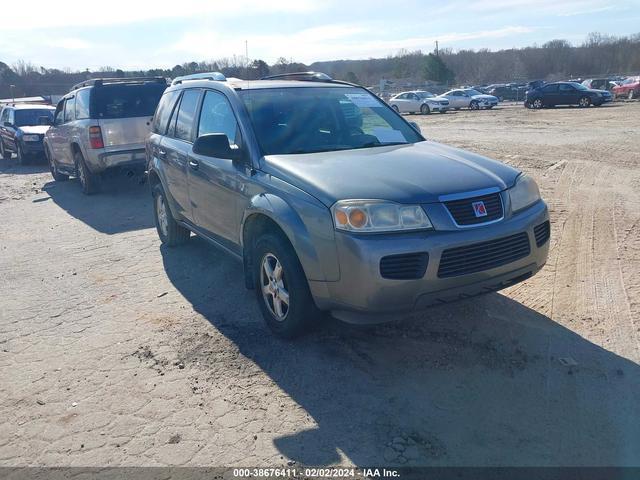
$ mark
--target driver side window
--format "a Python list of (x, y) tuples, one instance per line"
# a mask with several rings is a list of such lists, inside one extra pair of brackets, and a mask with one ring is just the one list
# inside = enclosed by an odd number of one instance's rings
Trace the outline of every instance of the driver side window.
[(230, 104), (224, 95), (212, 90), (208, 90), (205, 94), (201, 111), (198, 129), (198, 137), (210, 133), (223, 133), (228, 137), (230, 145), (234, 145), (238, 136), (238, 125)]

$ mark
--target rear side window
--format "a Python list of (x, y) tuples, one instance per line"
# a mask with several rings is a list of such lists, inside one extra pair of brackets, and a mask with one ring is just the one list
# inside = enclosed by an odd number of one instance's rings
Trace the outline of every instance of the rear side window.
[(548, 85), (543, 88), (543, 92), (548, 93), (552, 93), (557, 91), (558, 89), (558, 85), (556, 84), (552, 85)]
[(188, 141), (192, 141), (192, 133), (194, 120), (196, 112), (201, 91), (199, 90), (185, 90), (179, 108), (175, 130), (175, 136), (176, 138)]
[(75, 120), (75, 97), (71, 97), (71, 98), (66, 99), (64, 110), (64, 122), (66, 123)]
[(86, 119), (90, 117), (90, 110), (89, 106), (90, 96), (90, 89), (85, 89), (83, 90), (79, 90), (76, 94), (75, 117), (77, 119)]
[(156, 83), (151, 83), (147, 84), (117, 84), (105, 85), (92, 88), (91, 113), (91, 117), (101, 119), (127, 118), (140, 117), (152, 117), (163, 93), (166, 88), (166, 84)]
[(168, 122), (175, 105), (177, 99), (179, 95), (179, 91), (175, 90), (164, 94), (161, 99), (154, 116), (153, 125), (153, 132), (163, 135), (166, 133)]

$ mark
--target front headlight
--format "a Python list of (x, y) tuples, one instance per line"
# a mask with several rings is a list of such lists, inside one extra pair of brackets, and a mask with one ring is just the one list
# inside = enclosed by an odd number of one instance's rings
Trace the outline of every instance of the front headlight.
[(406, 205), (376, 200), (343, 200), (335, 203), (331, 209), (335, 227), (339, 230), (368, 233), (405, 231), (431, 229), (433, 225), (420, 205)]
[(514, 187), (508, 190), (510, 195), (511, 207), (513, 214), (530, 206), (541, 199), (539, 189), (535, 181), (530, 177), (524, 174), (519, 176)]
[(23, 135), (23, 140), (26, 142), (35, 142), (39, 141), (39, 136), (37, 135)]

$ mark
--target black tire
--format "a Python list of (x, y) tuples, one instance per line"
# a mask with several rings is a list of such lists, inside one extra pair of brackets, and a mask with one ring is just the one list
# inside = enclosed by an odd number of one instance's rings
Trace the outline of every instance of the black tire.
[(397, 113), (401, 113), (399, 111), (399, 107), (397, 105), (393, 105), (392, 107)]
[(460, 109), (460, 107), (455, 107), (454, 109), (457, 111), (461, 110)]
[(578, 106), (581, 108), (586, 108), (590, 106), (591, 104), (591, 100), (589, 97), (585, 96), (584, 96), (579, 99)]
[(26, 158), (19, 143), (16, 143), (16, 147), (17, 163), (19, 165), (24, 165), (27, 163)]
[(479, 110), (480, 108), (479, 103), (476, 101), (471, 101), (470, 105), (469, 106), (470, 110)]
[[(283, 233), (265, 233), (256, 240), (253, 252), (253, 271), (256, 296), (264, 319), (271, 331), (279, 337), (289, 339), (300, 335), (311, 329), (312, 326), (317, 325), (320, 315), (309, 290), (306, 276), (292, 246)], [(270, 279), (265, 266), (266, 261), (271, 266), (273, 274)], [(276, 279), (278, 263), (280, 267), (280, 276)], [(280, 302), (280, 309), (276, 307), (276, 302)]]
[[(169, 247), (174, 247), (183, 244), (189, 240), (191, 231), (177, 223), (173, 216), (163, 189), (161, 185), (157, 184), (152, 189), (154, 217), (157, 232), (161, 242)], [(163, 207), (164, 211), (160, 212)]]
[(74, 154), (76, 172), (76, 176), (81, 184), (82, 192), (86, 195), (91, 195), (98, 192), (100, 188), (100, 177), (90, 171), (80, 151), (76, 151)]
[(430, 109), (428, 105), (424, 104), (423, 104), (420, 109), (421, 114), (425, 115), (430, 114)]
[(10, 160), (11, 158), (11, 152), (10, 152), (5, 149), (4, 143), (0, 138), (0, 154), (4, 160)]
[(68, 175), (59, 172), (55, 159), (50, 151), (48, 145), (45, 149), (45, 157), (49, 165), (50, 171), (55, 181), (67, 181), (69, 177)]
[(542, 109), (544, 106), (544, 102), (539, 98), (535, 99), (531, 102), (531, 107), (534, 109)]

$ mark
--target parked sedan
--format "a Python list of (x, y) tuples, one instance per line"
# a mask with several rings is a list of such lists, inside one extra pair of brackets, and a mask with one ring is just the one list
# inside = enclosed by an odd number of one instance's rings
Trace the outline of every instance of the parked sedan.
[(640, 98), (640, 75), (635, 77), (630, 77), (625, 80), (620, 84), (612, 88), (612, 92), (615, 97), (626, 97), (629, 99)]
[(442, 97), (446, 97), (449, 101), (450, 107), (458, 110), (462, 108), (468, 108), (472, 110), (478, 110), (482, 108), (490, 109), (498, 104), (498, 98), (492, 95), (483, 94), (473, 89), (454, 89), (456, 90), (451, 90), (442, 95)]
[(412, 113), (419, 112), (423, 114), (428, 114), (432, 112), (446, 113), (449, 107), (449, 100), (443, 97), (439, 97), (427, 91), (410, 91), (408, 92), (403, 92), (391, 98), (388, 103), (395, 110), (400, 113)]
[(54, 108), (47, 105), (21, 104), (13, 104), (3, 108), (0, 118), (0, 154), (3, 159), (10, 159), (12, 154), (15, 153), (19, 164), (23, 164), (27, 157), (43, 155), (43, 136), (52, 123)]
[(553, 107), (559, 105), (577, 105), (580, 107), (599, 106), (613, 99), (611, 93), (605, 90), (598, 90), (590, 89), (580, 83), (570, 82), (556, 82), (547, 84), (539, 88), (527, 92), (525, 103), (525, 107), (539, 109), (545, 107)]

